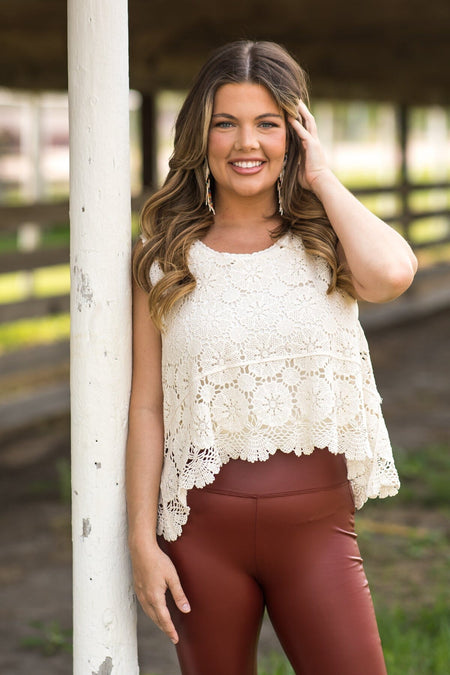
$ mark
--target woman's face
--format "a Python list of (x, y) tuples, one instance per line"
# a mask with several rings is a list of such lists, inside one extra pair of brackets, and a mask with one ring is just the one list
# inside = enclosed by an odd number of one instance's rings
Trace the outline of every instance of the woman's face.
[(208, 140), (208, 159), (210, 170), (215, 180), (215, 200), (222, 200), (228, 197), (252, 197), (267, 194), (268, 198), (275, 200), (274, 186), (282, 169), (286, 150), (286, 125), (284, 115), (266, 88), (261, 85), (250, 83), (224, 84), (216, 91)]

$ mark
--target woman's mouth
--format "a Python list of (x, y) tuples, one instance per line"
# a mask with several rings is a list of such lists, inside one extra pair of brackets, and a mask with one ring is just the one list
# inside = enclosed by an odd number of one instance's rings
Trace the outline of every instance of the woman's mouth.
[(258, 172), (261, 168), (265, 162), (261, 160), (240, 160), (236, 161), (230, 162), (231, 165), (236, 172), (243, 174), (252, 174)]

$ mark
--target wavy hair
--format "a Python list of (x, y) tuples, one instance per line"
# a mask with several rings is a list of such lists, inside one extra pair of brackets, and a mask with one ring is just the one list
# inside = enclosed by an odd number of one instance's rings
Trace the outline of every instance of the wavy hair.
[[(169, 171), (163, 186), (150, 197), (143, 207), (141, 218), (142, 243), (136, 245), (133, 254), (133, 273), (137, 284), (149, 294), (149, 309), (155, 325), (163, 331), (165, 317), (174, 304), (194, 288), (196, 282), (188, 267), (187, 254), (192, 243), (206, 234), (213, 221), (213, 217), (205, 203), (206, 191), (204, 168), (215, 93), (224, 84), (249, 82), (265, 86), (285, 116), (297, 117), (299, 99), (309, 103), (307, 75), (286, 50), (277, 44), (265, 41), (254, 42), (243, 40), (230, 43), (216, 50), (200, 71), (180, 110), (175, 127), (174, 150), (169, 162)], [(338, 240), (320, 201), (311, 191), (302, 189), (297, 179), (298, 167), (304, 165), (305, 158), (301, 142), (291, 125), (287, 124), (287, 156), (281, 195), (284, 212), (281, 225), (272, 232), (274, 240), (289, 230), (301, 237), (306, 250), (325, 259), (332, 270), (328, 293), (339, 288), (355, 296), (348, 269), (338, 263), (336, 248)], [(154, 261), (158, 261), (163, 272), (162, 278), (152, 286), (150, 279), (150, 267)]]

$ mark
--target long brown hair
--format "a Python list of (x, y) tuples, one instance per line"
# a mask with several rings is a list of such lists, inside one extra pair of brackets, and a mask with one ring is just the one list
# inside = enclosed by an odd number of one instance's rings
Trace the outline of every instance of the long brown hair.
[[(133, 255), (133, 273), (137, 282), (149, 295), (150, 312), (156, 325), (163, 330), (165, 316), (174, 304), (195, 287), (195, 279), (188, 268), (187, 255), (192, 242), (206, 234), (214, 219), (205, 203), (206, 190), (203, 164), (207, 153), (207, 144), (215, 93), (223, 84), (249, 82), (264, 85), (286, 116), (297, 117), (299, 98), (308, 103), (307, 76), (297, 62), (280, 45), (270, 42), (237, 41), (228, 44), (216, 50), (200, 71), (179, 113), (175, 128), (174, 150), (169, 162), (169, 171), (163, 186), (147, 200), (141, 214), (141, 228), (143, 242), (135, 247)], [(281, 195), (284, 211), (281, 225), (271, 234), (275, 239), (289, 230), (301, 237), (307, 252), (323, 257), (331, 268), (331, 278), (328, 293), (339, 287), (354, 296), (350, 275), (344, 267), (339, 265), (336, 251), (337, 237), (318, 198), (310, 191), (302, 189), (297, 179), (298, 165), (304, 164), (304, 154), (299, 137), (288, 123), (287, 157)], [(156, 259), (165, 275), (153, 286), (150, 280), (150, 267)]]

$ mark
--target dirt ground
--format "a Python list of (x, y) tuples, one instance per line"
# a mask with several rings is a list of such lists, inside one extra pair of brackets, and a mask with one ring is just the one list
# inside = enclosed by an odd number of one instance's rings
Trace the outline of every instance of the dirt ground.
[[(68, 420), (60, 420), (49, 428), (11, 439), (0, 452), (0, 497), (1, 501), (0, 528), (1, 541), (0, 556), (0, 672), (4, 675), (67, 675), (72, 672), (70, 654), (62, 650), (53, 655), (45, 655), (41, 650), (60, 640), (64, 645), (67, 640), (62, 632), (71, 628), (71, 561), (69, 519), (69, 506), (61, 499), (64, 471), (69, 459)], [(384, 400), (383, 409), (394, 447), (410, 451), (436, 443), (450, 443), (450, 311), (445, 311), (419, 321), (368, 335), (377, 383)], [(179, 672), (173, 647), (146, 618), (139, 615), (140, 664), (142, 675), (175, 675)], [(388, 509), (386, 518), (399, 524), (408, 523), (412, 511), (404, 507)], [(260, 650), (265, 653), (278, 645), (269, 624), (264, 624)], [(46, 638), (31, 624), (37, 620), (48, 627), (54, 621), (53, 638)], [(39, 650), (24, 647), (21, 641), (33, 635), (37, 637)], [(56, 479), (55, 466), (59, 466), (60, 477)]]

